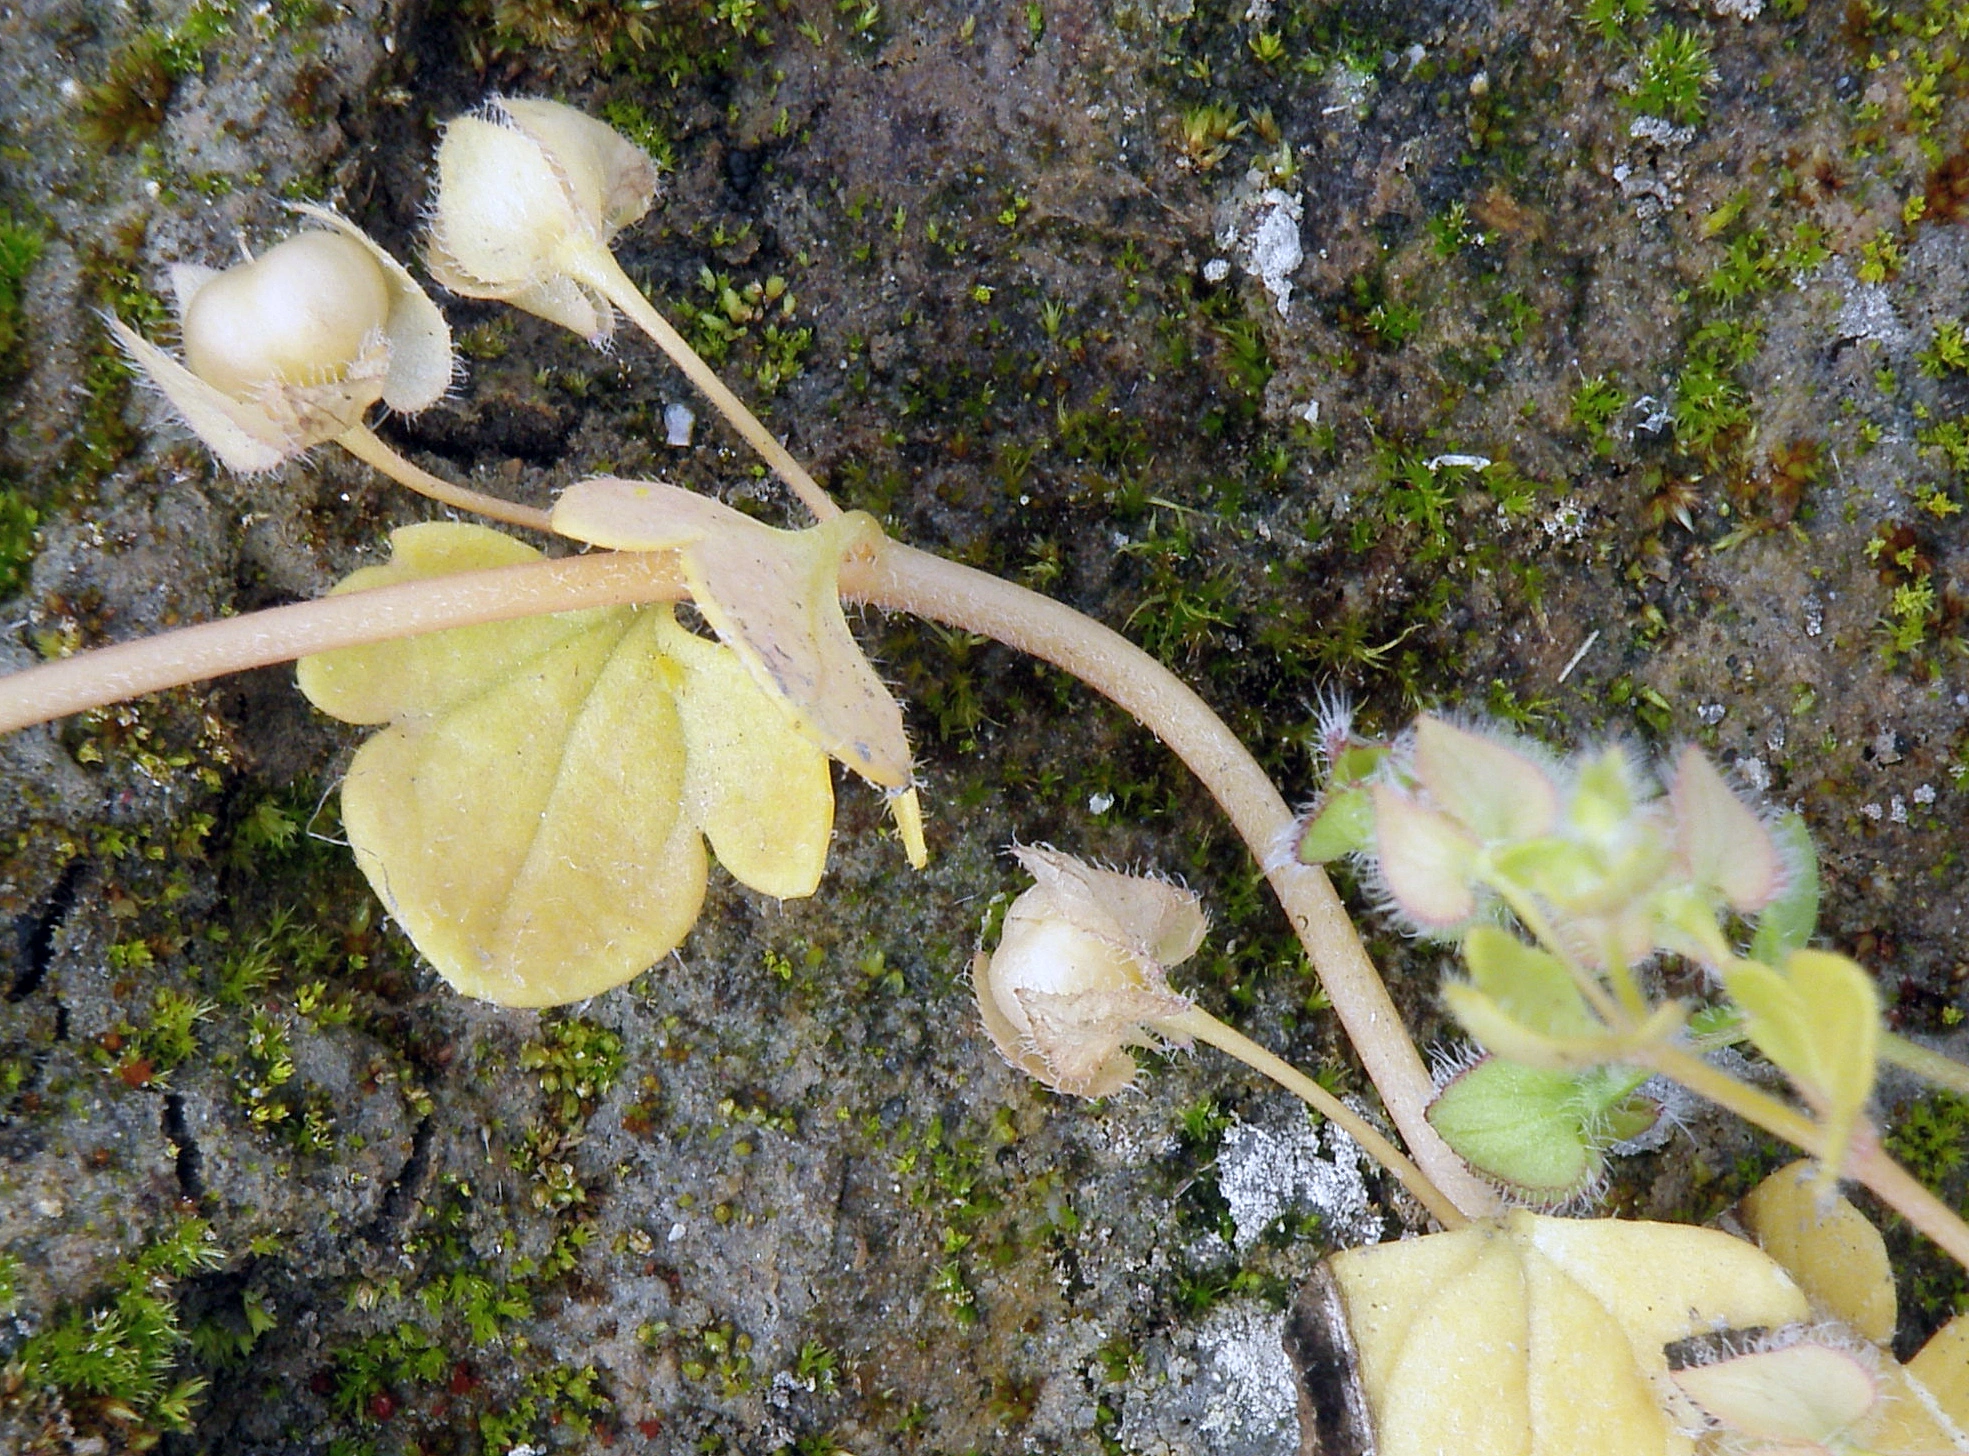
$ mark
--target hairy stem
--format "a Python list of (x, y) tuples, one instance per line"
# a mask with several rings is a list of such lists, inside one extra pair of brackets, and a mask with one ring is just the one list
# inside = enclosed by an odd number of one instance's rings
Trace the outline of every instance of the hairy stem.
[(176, 686), (325, 651), (477, 623), (623, 603), (680, 600), (688, 593), (673, 553), (606, 553), (485, 570), (327, 597), (219, 620), (87, 652), (0, 677), (0, 733)]
[(740, 399), (733, 393), (641, 292), (609, 253), (602, 249), (579, 270), (579, 281), (599, 289), (619, 309), (644, 331), (773, 469), (814, 516), (822, 521), (841, 513), (838, 505)]
[(1278, 1083), (1341, 1128), (1396, 1177), (1402, 1184), (1447, 1230), (1464, 1226), (1469, 1220), (1413, 1162), (1371, 1124), (1302, 1072), (1202, 1009), (1194, 1007), (1185, 1014), (1153, 1023), (1159, 1031), (1207, 1042)]
[(1963, 1266), (1969, 1269), (1969, 1225), (1888, 1155), (1869, 1126), (1861, 1122), (1844, 1150), (1830, 1148), (1823, 1129), (1808, 1117), (1766, 1093), (1746, 1085), (1686, 1051), (1666, 1046), (1649, 1049), (1643, 1063), (1740, 1117), (1788, 1141), (1823, 1162), (1837, 1164), (1844, 1175), (1861, 1183)]
[(336, 442), (377, 471), (419, 493), (460, 510), (545, 533), (552, 533), (550, 512), (505, 500), (451, 483), (413, 464), (360, 424), (337, 438)]
[(1371, 1079), (1419, 1166), (1464, 1214), (1478, 1216), (1499, 1211), (1499, 1199), (1461, 1161), (1425, 1119), (1434, 1085), (1385, 988), (1322, 869), (1300, 863), (1293, 852), (1294, 817), (1261, 767), (1203, 700), (1163, 665), (1123, 637), (1067, 606), (994, 577), (893, 542), (871, 563), (850, 562), (843, 568), (843, 588), (871, 603), (988, 636), (1058, 666), (1100, 692), (1145, 725), (1193, 771), (1232, 821), (1269, 880)]

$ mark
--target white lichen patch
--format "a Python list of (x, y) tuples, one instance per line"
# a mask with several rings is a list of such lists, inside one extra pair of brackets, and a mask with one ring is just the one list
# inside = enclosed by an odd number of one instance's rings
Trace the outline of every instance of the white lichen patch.
[(1295, 1378), (1282, 1346), (1284, 1316), (1252, 1301), (1234, 1300), (1214, 1307), (1196, 1329), (1177, 1332), (1150, 1354), (1145, 1368), (1123, 1396), (1123, 1413), (1118, 1434), (1126, 1449), (1144, 1456), (1292, 1456), (1301, 1449)]
[(1293, 288), (1291, 278), (1305, 258), (1299, 230), (1304, 213), (1302, 195), (1265, 185), (1265, 175), (1252, 170), (1218, 212), (1216, 244), (1232, 255), (1249, 275), (1259, 278), (1283, 318), (1288, 316)]
[(1877, 342), (1890, 351), (1903, 349), (1911, 343), (1911, 336), (1894, 307), (1886, 288), (1881, 284), (1854, 282), (1849, 285), (1845, 300), (1835, 325), (1835, 336), (1839, 341), (1870, 340)]
[(1206, 1405), (1199, 1428), (1214, 1437), (1241, 1439), (1248, 1444), (1276, 1433), (1287, 1450), (1297, 1437), (1296, 1384), (1282, 1344), (1284, 1316), (1252, 1303), (1238, 1302), (1216, 1309), (1196, 1337), (1205, 1368), (1218, 1384), (1219, 1394)]
[(1711, 0), (1711, 7), (1714, 13), (1720, 17), (1737, 19), (1746, 22), (1754, 20), (1762, 13), (1764, 7), (1763, 0)]
[(1318, 1215), (1323, 1231), (1336, 1242), (1350, 1246), (1377, 1240), (1381, 1235), (1381, 1218), (1371, 1207), (1364, 1179), (1363, 1156), (1351, 1137), (1332, 1123), (1316, 1130), (1295, 1107), (1275, 1125), (1236, 1123), (1224, 1133), (1218, 1160), (1218, 1184), (1235, 1224), (1235, 1248), (1243, 1254), (1280, 1216), (1293, 1212), (1310, 1212)]

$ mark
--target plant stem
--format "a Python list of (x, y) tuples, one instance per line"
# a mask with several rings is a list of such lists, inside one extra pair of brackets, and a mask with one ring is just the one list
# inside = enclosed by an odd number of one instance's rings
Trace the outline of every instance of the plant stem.
[(840, 514), (840, 507), (738, 397), (723, 382), (625, 274), (612, 255), (603, 249), (576, 269), (577, 280), (596, 288), (650, 337), (784, 481), (819, 521)]
[(81, 653), (0, 678), (0, 733), (160, 690), (315, 653), (476, 623), (625, 603), (679, 600), (688, 594), (675, 556), (665, 553), (605, 553), (485, 570), (322, 598), (233, 617)]
[(845, 591), (886, 609), (904, 611), (993, 638), (1065, 670), (1112, 700), (1148, 728), (1189, 766), (1234, 824), (1271, 883), (1353, 1045), (1417, 1164), (1465, 1215), (1480, 1216), (1500, 1210), (1498, 1195), (1473, 1175), (1425, 1119), (1434, 1085), (1385, 988), (1323, 871), (1296, 860), (1293, 816), (1262, 768), (1202, 699), (1162, 664), (1123, 637), (1067, 606), (994, 577), (892, 542), (871, 562), (848, 561), (841, 576)]
[(1870, 1126), (1860, 1123), (1839, 1160), (1818, 1124), (1773, 1096), (1746, 1085), (1684, 1050), (1663, 1046), (1648, 1050), (1643, 1063), (1740, 1117), (1792, 1143), (1822, 1162), (1841, 1167), (1842, 1173), (1861, 1183), (1963, 1266), (1969, 1269), (1969, 1225), (1884, 1152)]
[(1896, 1034), (1882, 1032), (1878, 1055), (1883, 1060), (1960, 1096), (1969, 1096), (1969, 1068), (1949, 1057)]
[(1580, 991), (1604, 1024), (1619, 1032), (1631, 1030), (1636, 1021), (1627, 1008), (1613, 998), (1599, 978), (1569, 951), (1533, 897), (1514, 882), (1502, 876), (1492, 876), (1485, 882), (1499, 896), (1524, 928), (1542, 947), (1559, 959)]
[(1183, 1015), (1154, 1022), (1157, 1030), (1206, 1042), (1277, 1082), (1341, 1128), (1396, 1177), (1446, 1230), (1466, 1226), (1468, 1219), (1403, 1152), (1361, 1116), (1300, 1071), (1202, 1009), (1195, 1007)]
[[(1069, 671), (1144, 723), (1191, 768), (1226, 812), (1264, 871), (1389, 1113), (1428, 1179), (1466, 1216), (1498, 1212), (1497, 1194), (1472, 1174), (1425, 1119), (1434, 1086), (1385, 988), (1322, 870), (1299, 862), (1293, 850), (1294, 817), (1258, 763), (1199, 696), (1152, 657), (1118, 634), (1058, 602), (977, 571), (892, 542), (871, 559), (844, 562), (841, 583), (850, 596), (987, 635)], [(0, 680), (0, 733), (159, 689), (331, 649), (469, 624), (612, 604), (678, 599), (686, 590), (672, 554), (621, 552), (542, 562), (332, 597), (181, 630), (49, 663)]]
[(551, 535), (552, 529), (550, 512), (508, 501), (454, 484), (417, 467), (372, 433), (366, 426), (359, 425), (337, 438), (336, 442), (376, 470), (413, 490), (449, 506)]

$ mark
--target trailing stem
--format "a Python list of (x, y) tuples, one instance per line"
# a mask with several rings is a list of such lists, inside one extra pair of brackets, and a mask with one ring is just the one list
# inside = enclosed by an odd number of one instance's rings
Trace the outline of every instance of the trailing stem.
[[(1290, 851), (1292, 813), (1248, 751), (1189, 687), (1127, 639), (1051, 599), (905, 546), (888, 542), (874, 560), (844, 563), (843, 591), (886, 609), (904, 611), (991, 636), (1073, 673), (1132, 714), (1182, 758), (1225, 810), (1263, 868), (1374, 1084), (1427, 1179), (1463, 1214), (1481, 1215), (1498, 1209), (1496, 1194), (1471, 1174), (1425, 1120), (1434, 1087), (1383, 985), (1322, 870), (1298, 863)], [(161, 689), (327, 650), (458, 626), (612, 604), (676, 599), (685, 593), (681, 574), (671, 553), (600, 553), (336, 596), (215, 622), (48, 663), (0, 681), (0, 732)]]
[(1696, 1056), (1678, 1048), (1662, 1046), (1650, 1049), (1636, 1060), (1738, 1116), (1791, 1143), (1829, 1166), (1837, 1162), (1843, 1174), (1861, 1183), (1964, 1267), (1969, 1268), (1969, 1225), (1881, 1149), (1873, 1130), (1861, 1121), (1844, 1150), (1833, 1147), (1817, 1123), (1776, 1098), (1736, 1080)]
[(1113, 701), (1147, 727), (1191, 769), (1229, 817), (1268, 878), (1354, 1047), (1404, 1140), (1427, 1177), (1466, 1215), (1488, 1215), (1501, 1207), (1495, 1192), (1475, 1177), (1426, 1121), (1426, 1109), (1434, 1094), (1432, 1081), (1358, 935), (1321, 868), (1299, 863), (1292, 851), (1295, 818), (1261, 767), (1203, 700), (1158, 661), (1125, 638), (1067, 606), (1002, 580), (894, 542), (862, 571), (843, 569), (843, 588), (882, 608), (907, 612), (988, 636), (1060, 667)]
[(682, 574), (672, 553), (598, 553), (586, 556), (504, 567), (337, 595), (223, 619), (89, 651), (0, 677), (0, 733), (175, 687), (317, 653), (480, 623), (622, 604), (681, 600), (687, 593)]

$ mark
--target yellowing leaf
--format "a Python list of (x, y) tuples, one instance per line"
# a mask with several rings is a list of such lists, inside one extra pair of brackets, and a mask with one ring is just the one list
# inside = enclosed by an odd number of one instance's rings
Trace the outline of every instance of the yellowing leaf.
[(1477, 901), (1472, 881), (1480, 845), (1461, 825), (1400, 789), (1378, 783), (1370, 788), (1374, 819), (1374, 846), (1380, 873), (1399, 910), (1425, 932), (1438, 932), (1462, 925), (1476, 913)]
[(913, 775), (900, 707), (871, 668), (848, 627), (839, 602), (838, 571), (844, 557), (880, 543), (881, 527), (864, 512), (845, 513), (806, 531), (771, 528), (709, 498), (664, 483), (600, 478), (580, 482), (562, 495), (554, 511), (554, 528), (575, 539), (620, 550), (677, 550), (694, 600), (721, 639), (739, 655), (760, 685), (783, 700), (819, 746), (872, 783), (891, 790), (907, 789)]
[[(833, 815), (829, 765), (778, 700), (761, 690), (728, 648), (682, 631), (667, 607), (602, 609), (465, 628), (316, 656), (300, 663), (301, 685), (318, 707), (352, 721), (393, 723), (357, 752), (342, 788), (343, 818), (359, 864), (378, 895), (445, 979), (466, 993), (510, 1005), (552, 1005), (585, 998), (627, 980), (672, 950), (696, 921), (707, 881), (702, 829), (736, 879), (762, 892), (784, 897), (812, 893), (825, 862)], [(483, 527), (433, 523), (394, 532), (392, 562), (354, 574), (344, 591), (535, 559), (537, 552)]]
[(1935, 1333), (1909, 1363), (1906, 1369), (1957, 1426), (1969, 1428), (1969, 1314), (1959, 1314)]
[(669, 694), (671, 672), (650, 631), (653, 613), (598, 624), (532, 659), (522, 671), (448, 709), (383, 730), (357, 753), (342, 787), (343, 818), (359, 864), (379, 896), (442, 975), (461, 991), (506, 1005), (541, 1006), (580, 1000), (627, 980), (673, 949), (695, 922), (705, 886), (705, 857), (697, 827), (680, 809), (685, 770), (684, 742)]
[(807, 897), (818, 887), (831, 839), (834, 806), (828, 757), (796, 731), (782, 705), (759, 689), (731, 651), (684, 630), (666, 615), (657, 624), (659, 646), (684, 672), (676, 695), (686, 751), (683, 803), (704, 831), (721, 863), (737, 878), (758, 891), (784, 898)]
[(1442, 809), (1485, 842), (1525, 839), (1548, 833), (1557, 824), (1560, 795), (1550, 771), (1514, 747), (1455, 726), (1439, 718), (1423, 714), (1415, 722), (1414, 774)]
[(1873, 1087), (1880, 1030), (1878, 996), (1866, 971), (1848, 958), (1828, 952), (1798, 949), (1789, 955), (1782, 973), (1758, 962), (1738, 961), (1724, 970), (1726, 989), (1748, 1014), (1748, 1032), (1757, 1049), (1784, 1071), (1821, 1116), (1832, 1154), (1826, 1161), (1826, 1176), (1836, 1176), (1847, 1140)]
[(1822, 1448), (1864, 1417), (1876, 1401), (1877, 1387), (1874, 1377), (1854, 1354), (1807, 1340), (1781, 1348), (1750, 1353), (1673, 1372), (1675, 1385), (1733, 1433), (1769, 1440), (1806, 1443)]
[(1783, 869), (1778, 847), (1767, 825), (1730, 788), (1701, 749), (1690, 744), (1678, 757), (1670, 787), (1677, 849), (1693, 881), (1715, 889), (1737, 910), (1748, 915), (1771, 903), (1783, 887)]
[(1504, 1456), (1684, 1456), (1691, 1448), (1680, 1428), (1699, 1429), (1702, 1419), (1670, 1383), (1664, 1344), (1724, 1327), (1788, 1324), (1808, 1317), (1807, 1302), (1781, 1269), (1752, 1245), (1719, 1232), (1685, 1226), (1606, 1220), (1564, 1220), (1518, 1212), (1446, 1234), (1346, 1251), (1327, 1261), (1349, 1337), (1325, 1342), (1330, 1349), (1354, 1349), (1359, 1386), (1373, 1423), (1376, 1456), (1494, 1453)]
[(1801, 1159), (1769, 1175), (1743, 1201), (1740, 1212), (1761, 1246), (1793, 1275), (1816, 1305), (1878, 1345), (1891, 1341), (1896, 1324), (1896, 1292), (1884, 1240), (1876, 1227), (1848, 1200), (1835, 1194), (1827, 1199), (1815, 1162)]
[[(302, 658), (297, 667), (297, 684), (314, 705), (343, 721), (362, 724), (386, 723), (402, 717), (437, 712), (514, 674), (533, 658), (606, 622), (625, 623), (629, 614), (625, 609), (597, 609), (457, 628)], [(535, 548), (487, 527), (462, 523), (434, 522), (399, 528), (391, 533), (391, 558), (386, 564), (358, 569), (335, 586), (329, 595), (340, 595), (450, 574), (525, 564), (542, 558)]]
[(1961, 1456), (1969, 1451), (1969, 1413), (1948, 1404), (1910, 1367), (1900, 1367), (1883, 1355), (1879, 1372), (1880, 1393), (1874, 1409), (1850, 1434), (1854, 1447), (1875, 1456)]

